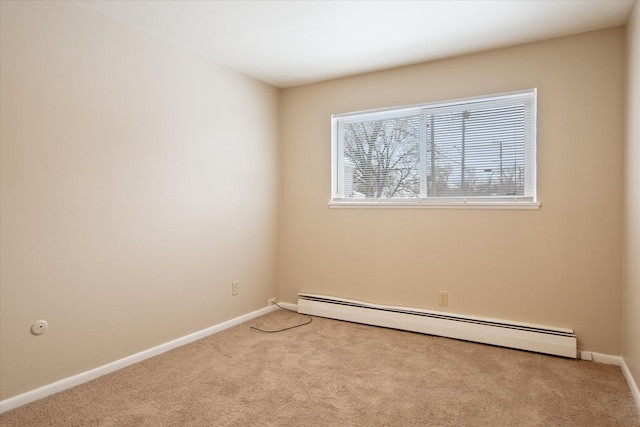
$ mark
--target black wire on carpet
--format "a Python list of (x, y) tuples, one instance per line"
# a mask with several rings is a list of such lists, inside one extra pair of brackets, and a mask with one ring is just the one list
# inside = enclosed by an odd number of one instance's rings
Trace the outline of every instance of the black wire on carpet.
[(305, 322), (300, 324), (284, 328), (276, 330), (266, 330), (251, 326), (251, 329), (266, 333), (274, 333), (281, 332), (302, 326), (306, 325), (311, 323), (313, 319), (309, 316), (304, 314), (298, 313), (297, 311), (286, 308), (281, 306), (275, 302), (272, 303), (278, 307), (278, 308), (292, 312), (300, 315), (305, 317), (309, 320)]

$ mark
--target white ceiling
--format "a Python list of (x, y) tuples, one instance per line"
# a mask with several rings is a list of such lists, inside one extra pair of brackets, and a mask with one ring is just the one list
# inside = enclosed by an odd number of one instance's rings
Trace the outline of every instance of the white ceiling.
[(84, 0), (79, 3), (125, 24), (170, 41), (221, 64), (278, 87), (287, 87), (490, 49), (621, 25), (625, 23), (635, 0), (503, 0), (343, 1), (192, 1)]

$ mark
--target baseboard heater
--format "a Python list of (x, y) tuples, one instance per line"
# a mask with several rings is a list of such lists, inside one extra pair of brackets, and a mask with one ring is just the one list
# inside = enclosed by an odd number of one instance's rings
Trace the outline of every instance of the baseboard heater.
[(311, 315), (353, 322), (457, 339), (529, 351), (571, 358), (577, 358), (577, 337), (571, 329), (555, 328), (518, 322), (490, 319), (422, 309), (379, 305), (357, 301), (333, 297), (299, 293), (298, 298), (298, 312)]

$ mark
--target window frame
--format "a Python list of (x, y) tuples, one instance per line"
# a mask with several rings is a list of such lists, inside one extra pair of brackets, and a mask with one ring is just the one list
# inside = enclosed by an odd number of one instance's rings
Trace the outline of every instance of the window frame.
[[(537, 164), (536, 160), (537, 138), (537, 88), (523, 90), (419, 104), (336, 114), (331, 116), (331, 196), (328, 205), (332, 208), (434, 208), (457, 209), (539, 209), (540, 205), (537, 199)], [(502, 102), (511, 98), (522, 101), (526, 96), (531, 98), (525, 102), (525, 108), (529, 109), (526, 113), (530, 120), (525, 120), (525, 139), (524, 146), (525, 158), (524, 162), (526, 181), (525, 189), (530, 187), (530, 193), (522, 196), (473, 196), (451, 197), (385, 198), (352, 198), (338, 197), (344, 194), (344, 182), (340, 182), (339, 173), (340, 167), (344, 171), (344, 153), (338, 158), (339, 134), (339, 123), (359, 122), (368, 118), (374, 120), (387, 112), (390, 117), (397, 117), (429, 113), (434, 114), (445, 110), (464, 111), (465, 106), (489, 105), (495, 102)], [(421, 137), (420, 156), (425, 155), (426, 151)], [(426, 180), (421, 169), (421, 183)]]

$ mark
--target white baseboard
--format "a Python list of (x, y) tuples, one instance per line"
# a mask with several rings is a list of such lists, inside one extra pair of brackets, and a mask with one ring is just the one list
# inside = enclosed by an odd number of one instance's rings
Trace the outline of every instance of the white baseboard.
[(615, 365), (620, 367), (630, 389), (633, 397), (639, 410), (640, 410), (640, 391), (623, 357), (586, 351), (580, 351), (580, 358), (583, 360), (591, 361), (604, 364)]
[(593, 356), (593, 361), (599, 363), (621, 366), (620, 367), (630, 389), (633, 397), (639, 410), (640, 410), (640, 391), (626, 363), (622, 357), (603, 354), (597, 353), (591, 353)]
[(628, 367), (623, 358), (622, 360), (621, 368), (625, 377), (630, 388), (635, 401), (637, 406), (640, 412), (640, 391)]
[(87, 382), (104, 375), (108, 374), (163, 353), (198, 340), (270, 312), (276, 310), (276, 306), (269, 306), (210, 327), (126, 357), (88, 371), (83, 372), (13, 397), (0, 401), (0, 414), (70, 388)]
[(594, 362), (598, 363), (612, 365), (621, 366), (624, 362), (623, 358), (619, 356), (610, 355), (606, 354), (591, 352), (592, 356)]
[(277, 302), (279, 303), (277, 304), (283, 308), (295, 311), (297, 312), (298, 311), (298, 307), (297, 304), (287, 303), (282, 302)]

